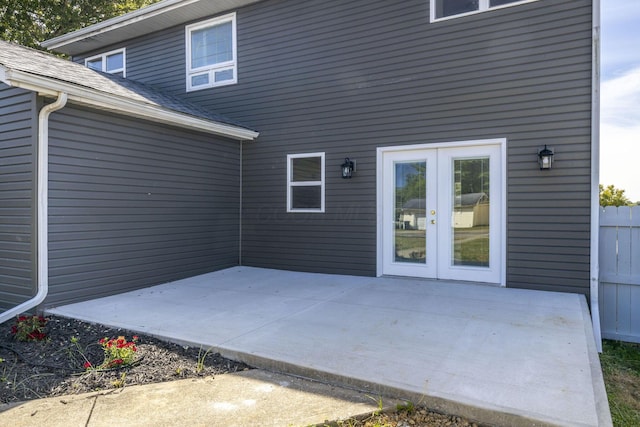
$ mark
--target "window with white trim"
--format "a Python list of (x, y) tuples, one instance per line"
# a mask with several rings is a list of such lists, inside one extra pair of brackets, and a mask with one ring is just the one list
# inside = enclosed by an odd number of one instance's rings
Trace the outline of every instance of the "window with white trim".
[(291, 154), (287, 156), (287, 212), (317, 212), (321, 213), (325, 211), (325, 153), (320, 153)]
[(186, 43), (187, 91), (191, 91), (237, 83), (236, 27), (236, 14), (232, 13), (220, 17), (190, 25), (186, 27)]
[(538, 0), (430, 0), (431, 16), (431, 21), (458, 16), (471, 14), (486, 11), (497, 8), (532, 2)]
[(120, 49), (93, 56), (85, 59), (85, 66), (95, 70), (113, 74), (121, 73), (123, 77), (126, 77), (126, 48)]

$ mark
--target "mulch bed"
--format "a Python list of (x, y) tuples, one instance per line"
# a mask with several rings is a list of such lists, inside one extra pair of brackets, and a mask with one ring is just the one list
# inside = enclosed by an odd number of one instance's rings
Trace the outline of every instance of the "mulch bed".
[[(18, 342), (10, 331), (15, 322), (9, 321), (0, 325), (0, 404), (70, 394), (76, 394), (133, 385), (147, 384), (182, 379), (217, 375), (249, 369), (247, 365), (230, 360), (209, 352), (207, 348), (185, 347), (128, 331), (74, 320), (50, 316), (45, 327), (46, 338), (41, 341)], [(86, 361), (97, 367), (104, 361), (104, 351), (99, 341), (104, 338), (110, 339), (123, 336), (130, 341), (134, 335), (138, 335), (136, 361), (132, 366), (106, 370), (85, 370)]]

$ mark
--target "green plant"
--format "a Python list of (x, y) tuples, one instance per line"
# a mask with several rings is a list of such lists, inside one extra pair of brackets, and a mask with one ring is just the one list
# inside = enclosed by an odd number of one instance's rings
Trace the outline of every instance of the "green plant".
[(396, 408), (397, 412), (406, 412), (409, 414), (411, 414), (415, 412), (415, 406), (413, 402), (409, 401), (408, 401), (404, 403), (397, 403)]
[(203, 349), (201, 346), (198, 353), (198, 356), (196, 366), (196, 373), (201, 373), (204, 369), (204, 365), (206, 357), (208, 356), (211, 351), (211, 347), (203, 353)]
[(0, 382), (5, 383), (3, 382), (7, 382), (7, 368), (5, 362), (6, 362), (5, 359), (1, 358), (0, 359), (0, 364), (2, 367), (2, 372), (0, 375)]
[(379, 415), (383, 413), (384, 408), (383, 404), (383, 400), (381, 396), (380, 396), (376, 398), (372, 396), (369, 396), (367, 395), (368, 398), (373, 400), (377, 405), (377, 410), (373, 412), (373, 415)]
[(18, 341), (41, 341), (46, 338), (46, 334), (44, 331), (47, 321), (47, 319), (42, 316), (32, 315), (34, 316), (18, 316), (16, 323), (11, 327), (11, 332)]
[(617, 188), (613, 185), (603, 186), (601, 183), (599, 186), (599, 192), (600, 206), (628, 206), (632, 205), (631, 201), (625, 196), (625, 190)]
[(135, 358), (137, 350), (136, 343), (138, 339), (138, 336), (133, 336), (131, 341), (128, 341), (124, 336), (120, 336), (114, 339), (110, 339), (106, 337), (100, 340), (99, 343), (102, 347), (104, 355), (104, 359), (101, 365), (94, 367), (87, 359), (84, 364), (84, 368), (88, 370), (94, 369), (103, 370), (123, 367), (132, 365), (136, 361)]
[(86, 370), (91, 367), (91, 364), (86, 356), (85, 351), (81, 346), (78, 337), (72, 336), (70, 339), (71, 346), (64, 349), (70, 359), (72, 359), (74, 365), (80, 364), (79, 363), (76, 357), (76, 353), (79, 354), (84, 362), (83, 366)]
[(127, 373), (123, 372), (120, 377), (121, 378), (112, 381), (111, 383), (114, 387), (115, 388), (120, 388), (124, 387), (126, 378), (126, 374)]

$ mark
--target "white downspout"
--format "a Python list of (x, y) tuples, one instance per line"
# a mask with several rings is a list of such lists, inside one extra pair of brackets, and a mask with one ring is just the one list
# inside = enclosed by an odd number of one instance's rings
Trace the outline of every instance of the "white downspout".
[(592, 127), (591, 132), (592, 136), (591, 159), (591, 237), (590, 246), (591, 250), (590, 269), (590, 292), (592, 324), (595, 339), (598, 352), (602, 352), (602, 342), (599, 307), (599, 216), (600, 212), (599, 201), (599, 175), (600, 151), (599, 147), (600, 139), (600, 35), (600, 0), (593, 0), (593, 30), (592, 89)]
[(34, 297), (0, 314), (0, 324), (12, 318), (41, 304), (48, 294), (48, 155), (49, 117), (52, 112), (62, 109), (67, 104), (67, 94), (60, 92), (56, 101), (43, 107), (39, 113), (38, 122), (37, 161), (37, 242), (37, 292)]
[(244, 143), (241, 139), (240, 143), (239, 176), (239, 192), (240, 190), (239, 199), (239, 233), (238, 240), (239, 238), (238, 261), (238, 265), (242, 267), (242, 256), (243, 220), (243, 143)]

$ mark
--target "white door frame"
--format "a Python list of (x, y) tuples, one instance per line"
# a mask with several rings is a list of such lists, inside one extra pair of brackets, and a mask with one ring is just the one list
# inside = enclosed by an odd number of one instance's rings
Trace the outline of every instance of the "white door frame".
[(386, 179), (392, 179), (385, 175), (383, 160), (384, 154), (406, 151), (410, 151), (443, 148), (454, 148), (473, 147), (494, 145), (499, 147), (500, 153), (500, 184), (501, 197), (499, 209), (501, 214), (500, 235), (500, 277), (499, 284), (506, 287), (506, 191), (506, 138), (495, 138), (497, 139), (474, 140), (397, 146), (377, 147), (377, 174), (377, 190), (376, 194), (377, 218), (377, 276), (383, 276), (383, 252), (385, 248), (383, 246), (383, 219), (384, 215), (383, 196), (383, 184)]

